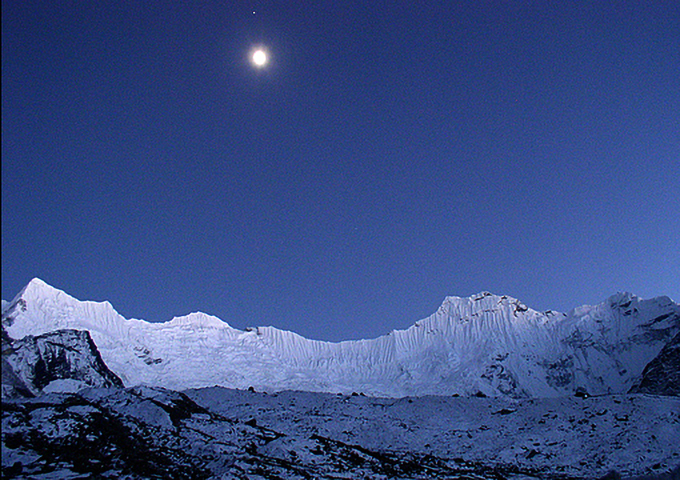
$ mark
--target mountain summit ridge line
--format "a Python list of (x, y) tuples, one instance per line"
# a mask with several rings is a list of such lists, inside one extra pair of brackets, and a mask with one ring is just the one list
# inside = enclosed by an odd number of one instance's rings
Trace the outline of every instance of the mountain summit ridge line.
[(10, 302), (3, 305), (3, 326), (14, 339), (64, 328), (88, 329), (108, 366), (128, 385), (146, 384), (178, 389), (217, 385), (235, 388), (254, 388), (271, 391), (290, 389), (346, 393), (356, 391), (383, 396), (474, 394), (517, 397), (547, 397), (571, 394), (579, 388), (593, 393), (623, 393), (638, 381), (643, 369), (680, 329), (680, 306), (666, 296), (645, 300), (629, 293), (616, 293), (600, 304), (577, 307), (567, 313), (534, 311), (515, 298), (483, 292), (466, 298), (447, 296), (437, 312), (403, 330), (396, 330), (374, 339), (331, 342), (310, 339), (273, 327), (257, 327), (238, 330), (216, 317), (198, 312), (159, 323), (121, 317), (109, 302), (80, 301), (38, 279), (34, 279)]

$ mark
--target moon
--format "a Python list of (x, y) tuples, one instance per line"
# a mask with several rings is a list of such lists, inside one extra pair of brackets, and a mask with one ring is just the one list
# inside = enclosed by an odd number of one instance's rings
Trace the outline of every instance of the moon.
[(260, 68), (264, 67), (268, 62), (268, 56), (266, 51), (262, 48), (257, 48), (252, 52), (251, 57), (251, 62), (255, 67)]

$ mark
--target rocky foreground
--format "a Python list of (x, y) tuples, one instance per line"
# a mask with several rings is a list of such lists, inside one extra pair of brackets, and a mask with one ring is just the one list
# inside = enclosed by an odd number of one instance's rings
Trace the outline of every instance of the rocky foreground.
[(651, 475), (657, 478), (677, 478), (680, 461), (680, 398), (637, 394), (583, 398), (536, 399), (517, 402), (494, 398), (430, 397), (394, 399), (298, 392), (263, 393), (213, 388), (176, 392), (156, 387), (84, 389), (78, 393), (49, 393), (33, 399), (5, 401), (2, 410), (2, 456), (3, 478), (51, 478), (278, 479), (423, 479), (600, 478), (609, 474), (611, 478)]

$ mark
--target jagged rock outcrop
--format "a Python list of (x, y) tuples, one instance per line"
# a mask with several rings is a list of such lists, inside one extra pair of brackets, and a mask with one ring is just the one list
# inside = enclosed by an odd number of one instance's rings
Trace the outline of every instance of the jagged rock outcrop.
[(671, 395), (680, 396), (680, 332), (663, 348), (659, 355), (648, 364), (643, 371), (640, 383), (631, 388), (630, 393), (643, 393), (661, 395)]
[(37, 396), (48, 387), (52, 390), (76, 390), (83, 387), (123, 387), (122, 381), (105, 364), (88, 331), (67, 329), (51, 332), (37, 336), (27, 336), (18, 340), (12, 340), (3, 330), (2, 361), (2, 397), (23, 396)]

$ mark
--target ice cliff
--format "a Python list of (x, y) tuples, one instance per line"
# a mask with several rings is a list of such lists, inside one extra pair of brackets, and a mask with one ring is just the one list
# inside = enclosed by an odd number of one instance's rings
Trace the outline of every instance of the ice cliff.
[(535, 311), (514, 298), (485, 292), (465, 298), (448, 296), (436, 312), (405, 330), (397, 330), (376, 339), (334, 343), (311, 340), (273, 327), (256, 327), (240, 331), (215, 317), (198, 312), (160, 324), (121, 317), (108, 302), (80, 301), (36, 278), (3, 308), (2, 324), (12, 338), (43, 334), (61, 329), (88, 330), (104, 361), (128, 385), (144, 384), (180, 389), (217, 385), (226, 387), (276, 391), (291, 389), (311, 391), (353, 393), (399, 397), (414, 395), (475, 395), (522, 397), (551, 397), (570, 395), (579, 390), (592, 394), (625, 393), (640, 382), (643, 370), (680, 331), (680, 306), (665, 296), (644, 300), (627, 292), (614, 295), (597, 305), (578, 307), (567, 313)]

